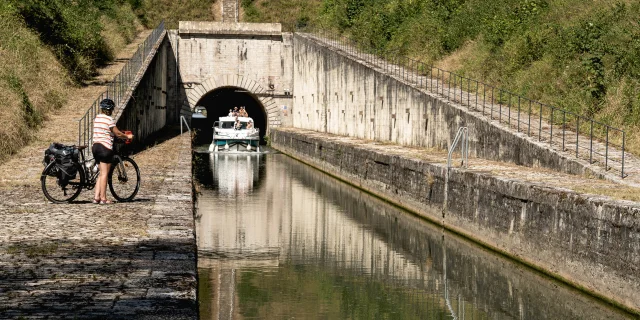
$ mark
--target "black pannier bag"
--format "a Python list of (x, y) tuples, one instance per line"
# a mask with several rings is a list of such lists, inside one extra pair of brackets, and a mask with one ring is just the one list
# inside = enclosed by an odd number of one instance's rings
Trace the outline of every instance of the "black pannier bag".
[(56, 175), (58, 179), (58, 184), (63, 188), (67, 186), (69, 181), (75, 179), (77, 175), (77, 169), (74, 164), (78, 162), (79, 156), (78, 149), (73, 146), (69, 146), (58, 143), (52, 143), (46, 151), (45, 149), (43, 163), (46, 166), (54, 160), (56, 164), (56, 169), (51, 172)]

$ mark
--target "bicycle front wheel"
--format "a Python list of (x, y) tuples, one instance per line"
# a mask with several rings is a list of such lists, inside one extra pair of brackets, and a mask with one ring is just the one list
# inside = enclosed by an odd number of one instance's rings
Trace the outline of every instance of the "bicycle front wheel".
[(114, 198), (121, 202), (131, 201), (136, 195), (140, 186), (140, 172), (136, 163), (131, 159), (127, 157), (122, 157), (119, 162), (114, 163), (110, 169), (108, 177), (108, 182), (110, 190)]
[(84, 172), (80, 164), (76, 163), (74, 165), (77, 172), (76, 176), (72, 179), (68, 179), (63, 182), (59, 179), (60, 174), (59, 169), (55, 162), (51, 162), (43, 171), (41, 177), (41, 187), (46, 198), (53, 203), (63, 203), (73, 201), (80, 193), (83, 187), (85, 178), (84, 177)]

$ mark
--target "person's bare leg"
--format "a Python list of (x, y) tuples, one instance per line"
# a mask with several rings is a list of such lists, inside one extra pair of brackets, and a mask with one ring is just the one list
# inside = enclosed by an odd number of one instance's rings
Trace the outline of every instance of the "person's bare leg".
[(107, 201), (106, 196), (107, 176), (109, 172), (110, 164), (106, 163), (100, 163), (100, 169), (99, 182), (97, 183), (97, 187), (99, 187), (100, 196), (100, 200), (103, 201)]
[[(101, 182), (100, 184), (101, 178), (101, 174), (97, 177), (96, 182), (94, 189), (95, 189), (94, 196), (94, 200), (100, 201), (101, 197), (100, 196), (100, 190)], [(102, 163), (99, 163), (99, 168), (101, 168)], [(89, 174), (91, 174), (90, 171)]]

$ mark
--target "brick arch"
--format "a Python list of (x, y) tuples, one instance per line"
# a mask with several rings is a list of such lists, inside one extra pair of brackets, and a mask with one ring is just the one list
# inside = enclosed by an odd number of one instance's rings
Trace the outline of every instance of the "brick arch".
[(279, 110), (273, 97), (267, 95), (269, 92), (255, 80), (246, 77), (241, 75), (218, 75), (198, 84), (194, 84), (191, 88), (188, 88), (187, 97), (183, 107), (187, 107), (192, 111), (203, 96), (212, 91), (218, 88), (227, 87), (236, 87), (244, 89), (251, 93), (259, 100), (263, 107), (267, 116), (267, 127), (266, 132), (268, 133), (270, 127), (276, 127), (280, 125)]

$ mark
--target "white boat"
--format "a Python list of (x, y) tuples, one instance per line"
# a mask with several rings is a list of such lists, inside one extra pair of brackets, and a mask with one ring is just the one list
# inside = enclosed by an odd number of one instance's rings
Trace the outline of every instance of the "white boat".
[(214, 122), (213, 131), (213, 140), (209, 148), (211, 152), (227, 151), (231, 150), (235, 145), (236, 151), (240, 151), (240, 147), (242, 147), (249, 151), (254, 151), (259, 152), (260, 135), (258, 128), (247, 128), (248, 124), (254, 121), (249, 117), (237, 117), (240, 123), (240, 127), (236, 129), (236, 117), (219, 117), (219, 121)]

